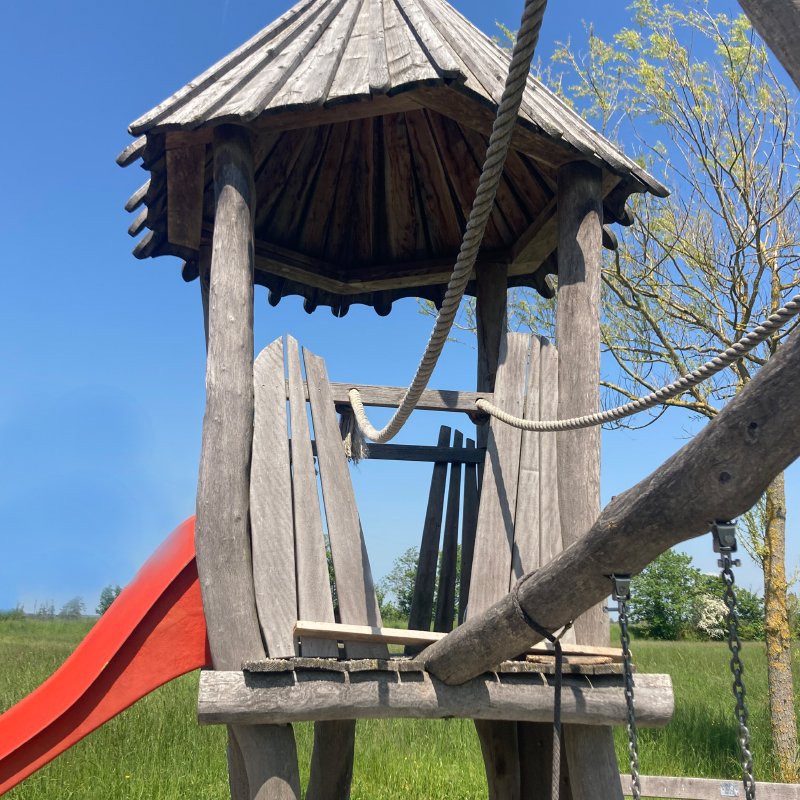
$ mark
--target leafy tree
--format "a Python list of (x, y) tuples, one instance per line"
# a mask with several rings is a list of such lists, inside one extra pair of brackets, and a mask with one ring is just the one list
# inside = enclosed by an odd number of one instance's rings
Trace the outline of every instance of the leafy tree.
[(85, 606), (82, 597), (76, 596), (65, 603), (62, 607), (59, 613), (59, 617), (66, 619), (80, 619), (85, 612)]
[(51, 601), (48, 605), (47, 601), (41, 605), (35, 605), (33, 615), (37, 619), (48, 621), (53, 619), (55, 615), (54, 603)]
[[(739, 621), (739, 635), (742, 640), (763, 640), (765, 631), (765, 621), (764, 600), (754, 593), (740, 586), (734, 586), (737, 603), (737, 610)], [(700, 584), (700, 591), (720, 600), (724, 600), (725, 586), (720, 575), (703, 575)]]
[(96, 613), (101, 616), (106, 612), (113, 602), (119, 595), (123, 589), (118, 585), (114, 586), (110, 584), (102, 590), (100, 597), (99, 604), (96, 609)]
[(392, 570), (380, 581), (380, 586), (385, 595), (391, 597), (399, 616), (408, 618), (410, 612), (415, 580), (419, 561), (419, 552), (417, 547), (412, 547), (407, 550), (393, 562)]
[(646, 625), (647, 636), (658, 639), (674, 640), (691, 626), (695, 601), (702, 578), (700, 571), (692, 565), (692, 557), (668, 549), (633, 579), (631, 589), (630, 618), (632, 622)]

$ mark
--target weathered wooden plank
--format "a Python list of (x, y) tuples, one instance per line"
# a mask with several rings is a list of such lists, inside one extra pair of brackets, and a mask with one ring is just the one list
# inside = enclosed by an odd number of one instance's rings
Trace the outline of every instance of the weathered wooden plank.
[[(540, 452), (540, 433), (523, 431), (521, 438), (514, 537), (509, 589), (513, 588), (514, 583), (526, 573), (537, 569), (540, 565), (540, 508), (541, 504), (540, 491), (541, 475)], [(540, 379), (541, 371), (539, 337), (534, 335), (531, 339), (523, 417), (532, 420), (540, 420)]]
[[(612, 728), (581, 724), (572, 724), (566, 720), (562, 733), (567, 760), (570, 788), (573, 800), (594, 800), (599, 796), (613, 800), (622, 800), (622, 790), (618, 779), (619, 771), (614, 745)], [(636, 684), (640, 683), (640, 676), (636, 677)]]
[(558, 227), (557, 198), (552, 198), (536, 218), (518, 238), (512, 248), (512, 266), (525, 264), (529, 267), (535, 266), (542, 263), (558, 246)]
[(299, 65), (292, 76), (274, 96), (265, 108), (287, 107), (298, 109), (311, 109), (321, 106), (328, 98), (329, 91), (345, 52), (362, 5), (362, 0), (346, 0), (340, 11)]
[(383, 0), (369, 0), (369, 35), (368, 68), (369, 89), (371, 93), (384, 94), (388, 91), (391, 85), (388, 67), (385, 41), (384, 22)]
[[(421, 646), (442, 640), (448, 633), (425, 630), (401, 629), (304, 620), (298, 620), (294, 626), (294, 636), (310, 638), (329, 638), (339, 641), (376, 642), (391, 644), (404, 644)], [(622, 652), (619, 648), (571, 644), (567, 643), (562, 645), (562, 650), (565, 656), (590, 656), (607, 657), (616, 662), (622, 661)], [(533, 654), (554, 654), (553, 645), (548, 642), (540, 642), (528, 650)]]
[(403, 85), (420, 85), (426, 83), (441, 83), (441, 79), (425, 52), (408, 27), (396, 6), (394, 0), (383, 0), (384, 30), (386, 57), (391, 88)]
[(206, 144), (166, 151), (168, 205), (167, 210), (167, 237), (169, 242), (187, 247), (194, 250), (199, 250), (202, 231), (202, 214), (206, 152)]
[(425, 111), (407, 111), (405, 115), (415, 168), (422, 196), (422, 208), (425, 215), (433, 254), (440, 255), (458, 248), (461, 239), (462, 231), (447, 183), (447, 179)]
[[(470, 617), (483, 612), (504, 595), (507, 590), (511, 565), (521, 438), (521, 431), (493, 420), (489, 424), (489, 433), (481, 496), (469, 599)], [(508, 333), (501, 345), (494, 397), (498, 406), (517, 416), (522, 415), (530, 336), (518, 333)]]
[[(563, 548), (559, 499), (558, 472), (557, 433), (541, 433), (539, 437), (540, 459), (540, 509), (539, 566), (548, 563), (560, 553)], [(558, 352), (555, 346), (544, 337), (539, 337), (538, 347), (540, 354), (540, 419), (545, 420), (557, 419), (558, 411)], [(532, 348), (537, 344), (534, 340)]]
[(313, 256), (323, 256), (328, 223), (332, 210), (345, 143), (350, 122), (334, 124), (327, 144), (324, 159), (318, 174), (316, 189), (298, 240), (298, 250)]
[[(343, 449), (324, 361), (303, 348), (303, 353), (316, 441), (320, 478), (336, 582), (340, 617), (342, 623), (381, 626), (381, 618), (352, 485)], [(384, 645), (366, 645), (352, 644), (346, 648), (348, 657), (388, 657), (388, 651)]]
[[(549, 723), (518, 722), (517, 726), (520, 760), (520, 800), (552, 800), (552, 767), (553, 725)], [(567, 759), (562, 735), (561, 742), (561, 750), (559, 790), (559, 800), (572, 800), (567, 772)]]
[(337, 180), (336, 192), (328, 225), (323, 257), (328, 262), (339, 263), (346, 259), (346, 249), (349, 243), (352, 228), (355, 223), (354, 212), (356, 188), (356, 176), (364, 155), (361, 141), (362, 121), (355, 121), (348, 124), (348, 134), (345, 142), (340, 171)]
[[(246, 769), (251, 800), (301, 800), (300, 780), (297, 765), (297, 751), (292, 726), (283, 724), (272, 725), (268, 724), (234, 725), (234, 731)], [(222, 675), (227, 673), (216, 673)]]
[[(390, 261), (407, 261), (427, 255), (415, 191), (411, 155), (404, 114), (393, 114), (383, 117), (384, 155), (384, 194), (386, 213), (387, 250)], [(385, 7), (391, 6), (394, 0), (385, 0)]]
[[(559, 361), (558, 382), (558, 418), (566, 419), (600, 411), (599, 381), (600, 377), (602, 232), (601, 169), (585, 162), (578, 162), (560, 169), (558, 179), (558, 198), (559, 214), (558, 233), (559, 283), (556, 334)], [(557, 434), (559, 506), (564, 546), (572, 544), (582, 532), (589, 529), (600, 513), (600, 449), (601, 427)], [(600, 644), (608, 642), (609, 630), (608, 617), (598, 605), (575, 622), (576, 639), (579, 643)]]
[(444, 43), (435, 27), (430, 23), (425, 14), (415, 0), (396, 0), (397, 5), (414, 31), (425, 47), (426, 56), (431, 60), (443, 77), (453, 80), (464, 80), (466, 77), (462, 71), (459, 63), (453, 55), (451, 49)]
[[(553, 677), (537, 673), (488, 673), (457, 687), (448, 686), (426, 672), (408, 673), (390, 670), (370, 670), (359, 674), (315, 671), (279, 672), (205, 671), (201, 673), (198, 706), (198, 720), (201, 725), (232, 723), (244, 725), (315, 720), (409, 718), (424, 719), (459, 718), (507, 722), (519, 720), (538, 722), (553, 721)], [(593, 727), (626, 724), (627, 718), (622, 675), (597, 676), (565, 675), (563, 679), (562, 716), (564, 722)], [(669, 675), (637, 675), (637, 723), (642, 727), (663, 727), (672, 716), (675, 703)], [(617, 771), (616, 788), (620, 787)]]
[(251, 540), (256, 601), (262, 634), (270, 658), (294, 657), (295, 651), (292, 629), (298, 613), (292, 495), (292, 475), (289, 454), (285, 388), (284, 343), (281, 337), (263, 350), (256, 359), (254, 366), (254, 388), (255, 408), (250, 490)]
[[(287, 354), (291, 439), (292, 492), (294, 514), (294, 549), (296, 560), (297, 600), (297, 614), (299, 618), (321, 622), (335, 623), (315, 466), (309, 427), (305, 394), (302, 378), (298, 343), (293, 337), (287, 335)], [(338, 647), (335, 640), (314, 639), (302, 642), (302, 656), (338, 658)]]
[(331, 721), (315, 722), (314, 729), (314, 743), (312, 752), (309, 781), (304, 800), (349, 800), (352, 780), (356, 719)]
[[(435, 588), (437, 566), (441, 533), (447, 472), (447, 462), (441, 462), (434, 464), (419, 552), (419, 557), (409, 617), (409, 629), (429, 631), (431, 626)], [(437, 444), (439, 448), (447, 448), (450, 442), (451, 428), (441, 425)]]
[(373, 263), (374, 215), (374, 204), (373, 191), (376, 183), (375, 168), (375, 120), (365, 119), (354, 124), (360, 131), (361, 153), (355, 167), (354, 199), (352, 213), (350, 240), (347, 252), (349, 260), (355, 265)]
[[(461, 571), (460, 581), (458, 625), (462, 624), (466, 615), (471, 577), (479, 503), (477, 466), (467, 462), (464, 469), (464, 490), (462, 536)], [(471, 452), (475, 447), (475, 442), (471, 439), (467, 439), (467, 451)]]
[(479, 737), (482, 755), (484, 762), (490, 800), (517, 800), (520, 795), (520, 764), (517, 756), (518, 750), (517, 721), (493, 719), (489, 720), (473, 719)]
[(328, 91), (327, 103), (341, 103), (361, 99), (367, 101), (370, 97), (369, 74), (369, 57), (368, 53), (370, 30), (370, 2), (366, 0), (360, 4), (360, 9), (332, 83)]
[[(792, 401), (800, 390), (800, 335), (795, 331), (754, 378), (702, 431), (653, 473), (627, 492), (617, 496), (604, 510), (589, 530), (548, 564), (521, 580), (516, 598), (540, 625), (553, 632), (609, 595), (611, 574), (636, 574), (668, 548), (709, 531), (709, 520), (732, 520), (746, 511), (757, 501), (772, 479), (800, 455), (800, 407)], [(454, 684), (467, 679), (542, 639), (525, 624), (510, 594), (483, 615), (470, 616), (467, 622), (423, 653), (419, 661), (444, 680)]]
[(369, 460), (389, 460), (431, 462), (444, 462), (456, 465), (465, 464), (472, 465), (483, 463), (485, 456), (485, 450), (472, 448), (442, 448), (431, 446), (394, 445), (381, 445), (370, 443), (369, 448)]
[[(641, 776), (642, 795), (649, 798), (670, 798), (674, 800), (716, 800), (727, 797), (744, 797), (744, 789), (741, 781), (682, 777)], [(760, 782), (755, 782), (756, 796), (761, 800), (800, 800), (800, 785)], [(620, 779), (624, 795), (632, 796), (629, 774), (621, 774)]]
[[(450, 473), (442, 549), (441, 564), (438, 584), (434, 630), (447, 633), (453, 629), (455, 613), (455, 589), (457, 569), (457, 553), (459, 522), (459, 512), (461, 489), (461, 463), (453, 463), (450, 468)], [(463, 434), (456, 430), (453, 436), (453, 449), (462, 449), (463, 441)]]

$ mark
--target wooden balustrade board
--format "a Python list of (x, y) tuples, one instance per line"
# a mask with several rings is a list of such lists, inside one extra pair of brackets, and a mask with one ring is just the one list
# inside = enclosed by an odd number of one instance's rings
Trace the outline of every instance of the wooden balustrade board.
[[(744, 797), (744, 789), (741, 781), (683, 777), (641, 776), (642, 796), (648, 798), (669, 798), (673, 800), (715, 800), (728, 797)], [(756, 796), (761, 800), (800, 800), (800, 785), (774, 783), (756, 782)], [(630, 774), (621, 774), (620, 778), (624, 796), (632, 796)]]

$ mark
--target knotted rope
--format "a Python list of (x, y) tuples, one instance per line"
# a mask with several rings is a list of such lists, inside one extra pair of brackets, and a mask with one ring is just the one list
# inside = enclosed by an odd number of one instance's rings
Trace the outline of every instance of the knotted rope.
[(443, 303), (417, 371), (398, 408), (387, 425), (381, 430), (375, 429), (368, 420), (357, 389), (351, 389), (349, 394), (353, 410), (359, 426), (368, 439), (378, 443), (388, 442), (399, 432), (415, 407), (431, 376), (452, 327), (477, 257), (502, 173), (541, 27), (546, 0), (526, 0), (505, 86), (494, 124), (476, 195), (455, 267), (451, 276)]
[(521, 419), (505, 412), (483, 399), (476, 400), (476, 405), (480, 410), (513, 427), (528, 431), (543, 432), (554, 432), (581, 429), (615, 421), (664, 403), (671, 398), (682, 395), (690, 388), (706, 380), (732, 364), (766, 339), (800, 311), (800, 293), (790, 301), (740, 340), (692, 372), (648, 395), (616, 408), (593, 414), (565, 420), (537, 421)]

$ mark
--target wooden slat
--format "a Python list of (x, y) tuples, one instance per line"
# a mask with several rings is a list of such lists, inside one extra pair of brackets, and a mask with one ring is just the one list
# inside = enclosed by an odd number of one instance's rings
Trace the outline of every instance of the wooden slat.
[(295, 656), (292, 628), (298, 610), (295, 577), (295, 554), (292, 497), (292, 479), (289, 456), (285, 387), (284, 348), (282, 337), (261, 351), (254, 364), (255, 411), (250, 491), (251, 536), (253, 559), (253, 574), (260, 625), (269, 656), (274, 658)]
[[(558, 433), (541, 433), (539, 437), (540, 461), (540, 509), (539, 566), (547, 564), (560, 553), (563, 547), (558, 491), (558, 455), (557, 451)], [(537, 345), (540, 352), (540, 398), (539, 407), (540, 419), (546, 420), (558, 419), (558, 352), (555, 346), (544, 337), (538, 337), (538, 346), (535, 338), (532, 344), (532, 349)]]
[[(410, 629), (429, 631), (431, 626), (437, 566), (441, 533), (447, 473), (447, 462), (439, 462), (434, 465), (419, 551), (418, 566), (415, 581), (408, 624)], [(447, 448), (450, 442), (451, 428), (441, 425), (437, 443), (439, 448)]]
[[(520, 452), (521, 431), (493, 420), (489, 424), (490, 428), (485, 462), (469, 600), (470, 618), (484, 611), (507, 593), (511, 564)], [(509, 333), (501, 345), (500, 358), (494, 394), (496, 405), (516, 416), (522, 415), (530, 336), (519, 333)]]
[[(425, 672), (416, 672), (403, 679), (407, 673), (384, 669), (373, 669), (365, 673), (352, 672), (348, 683), (342, 673), (331, 672), (315, 678), (305, 671), (302, 679), (296, 681), (294, 672), (201, 671), (197, 718), (201, 725), (228, 723), (247, 725), (262, 723), (275, 724), (313, 720), (410, 718), (423, 719), (461, 718), (504, 722), (522, 720), (542, 722), (552, 720), (554, 692), (552, 684), (537, 673), (492, 673), (480, 676), (461, 686), (452, 688)], [(622, 676), (605, 676), (606, 680), (578, 675), (564, 675), (562, 695), (562, 719), (566, 724), (605, 725), (624, 725), (627, 720)], [(637, 675), (637, 723), (642, 727), (663, 727), (672, 716), (674, 702), (672, 686), (668, 675)], [(618, 772), (615, 777), (617, 792), (620, 787)]]
[(314, 742), (311, 759), (309, 780), (304, 800), (349, 800), (352, 780), (356, 722), (355, 718), (346, 720), (320, 721), (314, 723)]
[[(299, 348), (295, 339), (287, 335), (287, 358), (291, 433), (292, 494), (294, 513), (294, 544), (296, 563), (297, 597), (297, 612), (300, 618), (334, 624), (334, 615), (313, 451), (309, 428), (306, 400), (301, 371)], [(338, 647), (335, 640), (314, 639), (302, 643), (302, 656), (338, 657)]]
[(420, 85), (425, 83), (442, 82), (440, 77), (399, 12), (393, 0), (383, 0), (384, 30), (387, 66), (391, 85), (396, 86), (403, 84)]
[(517, 265), (525, 264), (529, 268), (542, 263), (556, 248), (558, 244), (558, 231), (557, 198), (552, 198), (531, 224), (520, 236), (512, 247), (512, 269)]
[[(614, 745), (613, 731), (611, 727), (599, 727), (592, 724), (571, 724), (565, 719), (563, 734), (568, 767), (571, 794), (574, 800), (596, 800), (599, 796), (606, 800), (622, 800), (622, 790), (617, 777), (619, 770)], [(640, 679), (638, 675), (635, 682), (640, 685)]]
[(364, 119), (354, 124), (360, 131), (360, 141), (361, 151), (355, 172), (354, 195), (349, 246), (347, 252), (349, 261), (355, 265), (361, 265), (371, 263), (373, 259), (374, 218), (374, 204), (373, 191), (375, 184), (375, 122), (371, 119)]
[(328, 223), (331, 213), (348, 129), (350, 122), (341, 122), (334, 125), (327, 143), (324, 159), (318, 174), (317, 186), (298, 241), (298, 250), (309, 255), (319, 257), (323, 254)]
[(433, 255), (437, 256), (458, 248), (462, 233), (458, 217), (447, 182), (447, 178), (425, 112), (421, 110), (406, 112), (405, 116), (416, 171), (422, 196), (422, 206), (427, 222), (427, 227)]
[(346, 260), (346, 254), (355, 220), (355, 209), (356, 179), (364, 155), (361, 139), (363, 121), (354, 121), (349, 123), (347, 137), (345, 142), (340, 171), (337, 180), (336, 192), (328, 225), (323, 257), (327, 262), (338, 263)]
[(279, 90), (265, 108), (286, 107), (298, 109), (312, 109), (321, 106), (328, 98), (329, 90), (333, 82), (347, 46), (363, 0), (346, 0), (337, 16), (322, 34), (317, 42), (280, 91)]
[(431, 24), (419, 5), (413, 0), (396, 0), (397, 5), (413, 28), (417, 36), (422, 42), (425, 48), (425, 53), (443, 76), (449, 79), (464, 79), (465, 76), (461, 69), (459, 61), (455, 58), (449, 47), (444, 43), (435, 27)]
[[(384, 151), (384, 193), (386, 212), (386, 222), (387, 250), (390, 261), (408, 261), (424, 254), (424, 236), (420, 222), (414, 188), (414, 180), (409, 143), (404, 114), (393, 114), (383, 117)], [(392, 0), (385, 0), (384, 7), (392, 6)]]
[[(464, 474), (464, 490), (462, 536), (461, 566), (458, 625), (464, 621), (468, 601), (478, 515), (479, 500), (478, 489), (478, 466), (470, 463), (465, 463)], [(475, 442), (471, 439), (467, 439), (467, 447), (468, 453), (475, 448)]]
[[(540, 510), (541, 506), (540, 489), (541, 474), (540, 459), (540, 433), (523, 431), (521, 437), (519, 469), (513, 550), (509, 589), (527, 572), (538, 569), (540, 565)], [(539, 337), (533, 336), (531, 340), (523, 418), (527, 420), (540, 420), (540, 354)]]
[(369, 44), (370, 4), (369, 0), (363, 0), (357, 18), (332, 84), (328, 92), (327, 102), (341, 102), (346, 99), (353, 99), (362, 98), (366, 100), (370, 97), (368, 52)]
[(517, 800), (520, 796), (520, 767), (518, 749), (517, 720), (502, 720), (495, 717), (490, 720), (474, 719), (475, 727), (479, 738), (482, 756), (484, 761), (489, 797), (493, 800)]
[[(485, 456), (485, 450), (472, 448), (456, 448), (429, 446), (381, 444), (369, 443), (369, 460), (409, 461), (431, 463), (441, 462), (453, 464), (461, 464), (474, 465), (483, 463)], [(311, 441), (312, 451), (316, 456), (316, 441)]]
[(369, 88), (371, 93), (382, 94), (388, 91), (391, 85), (389, 74), (385, 41), (384, 21), (383, 0), (368, 0), (369, 6), (369, 38), (368, 61)]
[[(745, 797), (744, 787), (741, 781), (684, 777), (641, 776), (642, 797), (669, 798), (673, 800), (718, 800), (729, 797)], [(756, 796), (760, 800), (800, 800), (800, 785), (760, 782), (755, 782)], [(632, 796), (630, 774), (621, 774), (620, 779), (624, 796)]]
[[(294, 635), (301, 638), (327, 638), (343, 641), (396, 644), (422, 646), (439, 641), (445, 637), (448, 633), (425, 630), (401, 629), (338, 623), (321, 622), (306, 620), (298, 620), (294, 625)], [(597, 656), (608, 657), (617, 663), (622, 661), (622, 650), (618, 648), (569, 644), (561, 645), (565, 656)], [(534, 654), (550, 654), (554, 653), (553, 644), (542, 641), (527, 651)]]
[[(381, 617), (349, 472), (343, 449), (324, 361), (303, 348), (303, 353), (317, 447), (319, 469), (329, 537), (336, 581), (340, 617), (343, 623), (381, 626)], [(347, 650), (348, 657), (388, 657), (388, 651), (384, 645), (354, 645)]]
[[(453, 629), (455, 610), (455, 589), (457, 566), (457, 553), (459, 522), (459, 510), (461, 490), (461, 463), (453, 463), (450, 468), (450, 472), (441, 561), (438, 584), (434, 625), (434, 630), (447, 633)], [(463, 444), (463, 433), (455, 430), (453, 438), (453, 448), (461, 449)]]

